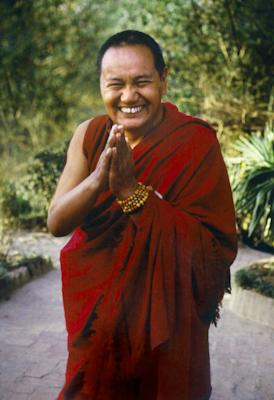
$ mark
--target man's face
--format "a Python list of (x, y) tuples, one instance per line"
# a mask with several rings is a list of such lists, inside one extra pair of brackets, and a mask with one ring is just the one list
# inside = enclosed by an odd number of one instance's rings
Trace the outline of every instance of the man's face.
[(153, 55), (150, 49), (143, 45), (126, 45), (122, 46), (109, 48), (103, 56), (100, 81), (101, 92), (106, 111), (114, 123), (123, 125), (126, 131), (138, 135), (143, 135), (147, 133), (160, 123), (163, 117), (163, 112), (161, 104), (161, 98), (166, 89), (166, 71), (161, 79), (155, 67)]

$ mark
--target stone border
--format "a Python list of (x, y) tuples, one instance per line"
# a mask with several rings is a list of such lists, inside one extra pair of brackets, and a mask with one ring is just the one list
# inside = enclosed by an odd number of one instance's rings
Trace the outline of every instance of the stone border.
[(48, 257), (37, 256), (36, 258), (30, 259), (29, 264), (26, 260), (26, 265), (20, 265), (8, 272), (4, 276), (0, 278), (0, 301), (9, 300), (12, 292), (21, 287), (33, 279), (53, 269), (53, 265), (52, 260)]
[(254, 291), (250, 290), (243, 289), (237, 285), (233, 282), (232, 294), (229, 308), (239, 316), (243, 318), (246, 318), (261, 324), (274, 328), (274, 299), (269, 297), (264, 296)]

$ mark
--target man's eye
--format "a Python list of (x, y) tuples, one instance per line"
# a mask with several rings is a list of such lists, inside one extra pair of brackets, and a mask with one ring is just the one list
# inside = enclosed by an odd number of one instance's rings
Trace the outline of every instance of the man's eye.
[(144, 81), (138, 81), (137, 84), (139, 86), (145, 86), (149, 84), (150, 82), (151, 81), (147, 81), (143, 80)]
[(109, 88), (121, 88), (122, 87), (122, 83), (111, 83), (107, 85)]

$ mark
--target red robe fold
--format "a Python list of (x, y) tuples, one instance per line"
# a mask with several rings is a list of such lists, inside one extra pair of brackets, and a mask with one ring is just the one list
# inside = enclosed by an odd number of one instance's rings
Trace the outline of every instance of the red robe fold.
[[(75, 230), (72, 237), (61, 253), (61, 262), (64, 306), (68, 336), (68, 359), (65, 385), (58, 399), (123, 400), (204, 400), (209, 398), (211, 389), (208, 347), (208, 329), (229, 282), (229, 267), (236, 255), (235, 218), (230, 187), (226, 170), (215, 133), (205, 122), (179, 112), (173, 104), (165, 103), (165, 116), (163, 122), (132, 150), (135, 163), (137, 180), (154, 188), (144, 206), (134, 217), (123, 214), (113, 195), (109, 192), (102, 194), (82, 225)], [(111, 123), (107, 116), (100, 116), (91, 121), (85, 136), (84, 149), (91, 171), (95, 169), (98, 159), (106, 144)]]

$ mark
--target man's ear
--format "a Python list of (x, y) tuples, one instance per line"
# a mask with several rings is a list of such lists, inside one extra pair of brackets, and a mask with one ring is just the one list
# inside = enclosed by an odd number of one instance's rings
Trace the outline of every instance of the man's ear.
[(161, 78), (162, 84), (162, 95), (165, 95), (167, 91), (167, 83), (168, 69), (169, 68), (165, 67), (162, 74)]

